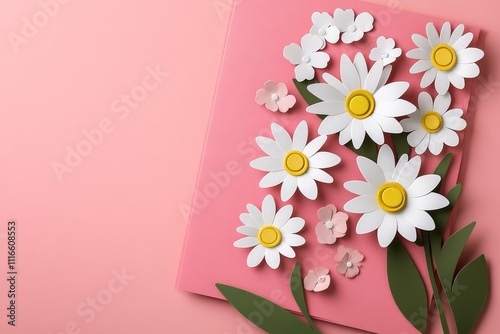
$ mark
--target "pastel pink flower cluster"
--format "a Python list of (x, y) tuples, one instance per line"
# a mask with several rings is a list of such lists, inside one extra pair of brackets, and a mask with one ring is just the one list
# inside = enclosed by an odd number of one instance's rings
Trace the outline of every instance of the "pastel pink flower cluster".
[[(364, 255), (357, 250), (350, 249), (340, 245), (337, 254), (333, 259), (338, 263), (336, 267), (336, 271), (348, 278), (352, 278), (360, 274), (361, 263), (364, 259)], [(319, 267), (314, 270), (310, 270), (304, 280), (304, 289), (308, 291), (320, 292), (328, 289), (331, 283), (331, 278), (329, 274), (329, 269), (324, 267)]]

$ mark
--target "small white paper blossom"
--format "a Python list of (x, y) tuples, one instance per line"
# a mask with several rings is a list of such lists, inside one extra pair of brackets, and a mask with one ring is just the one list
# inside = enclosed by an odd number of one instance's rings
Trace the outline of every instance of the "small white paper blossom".
[(337, 8), (334, 13), (334, 16), (332, 21), (332, 25), (338, 28), (342, 34), (341, 38), (343, 43), (349, 44), (353, 42), (358, 41), (362, 39), (365, 33), (370, 31), (373, 29), (373, 25), (374, 19), (372, 15), (366, 12), (360, 14), (355, 18), (354, 10), (350, 9), (344, 10)]
[(406, 57), (419, 60), (409, 69), (411, 74), (425, 72), (421, 81), (421, 87), (425, 88), (429, 86), (434, 82), (436, 91), (441, 95), (446, 94), (451, 83), (455, 88), (462, 89), (466, 86), (464, 78), (474, 78), (478, 76), (480, 72), (479, 68), (476, 62), (483, 58), (484, 52), (477, 48), (468, 48), (473, 38), (473, 34), (469, 32), (463, 35), (465, 25), (461, 24), (451, 33), (451, 26), (449, 22), (445, 22), (439, 35), (433, 23), (428, 23), (426, 27), (427, 33), (427, 38), (418, 34), (412, 34), (413, 42), (419, 47), (407, 52)]
[(368, 158), (361, 156), (357, 156), (357, 164), (366, 181), (349, 181), (344, 184), (345, 189), (359, 196), (346, 203), (343, 209), (349, 212), (363, 214), (357, 223), (356, 232), (361, 235), (377, 230), (378, 241), (381, 247), (386, 247), (391, 243), (398, 233), (411, 242), (415, 242), (417, 237), (416, 228), (427, 231), (435, 230), (435, 222), (427, 211), (440, 209), (445, 207), (450, 203), (445, 197), (433, 191), (442, 179), (439, 175), (431, 174), (418, 176), (421, 165), (421, 157), (417, 155), (409, 160), (406, 154), (402, 155), (396, 165), (392, 149), (387, 145), (383, 145), (380, 149), (376, 163)]
[(291, 217), (293, 210), (292, 205), (287, 205), (276, 211), (276, 204), (274, 199), (271, 195), (267, 195), (262, 202), (262, 211), (252, 204), (247, 204), (248, 213), (244, 213), (240, 215), (240, 219), (244, 226), (239, 226), (236, 231), (246, 236), (241, 239), (237, 240), (233, 245), (238, 248), (253, 248), (248, 255), (246, 264), (250, 267), (256, 267), (265, 259), (266, 263), (273, 269), (279, 268), (280, 262), (280, 254), (288, 258), (294, 258), (296, 254), (292, 247), (300, 246), (305, 244), (305, 239), (301, 236), (297, 234), (305, 225), (304, 219), (297, 217)]
[(295, 65), (295, 74), (297, 81), (301, 82), (305, 80), (310, 80), (314, 78), (315, 74), (315, 68), (319, 68), (321, 69), (326, 67), (331, 57), (327, 53), (319, 51), (323, 46), (323, 42), (321, 38), (315, 35), (307, 34), (301, 38), (301, 46), (295, 43), (290, 44), (284, 48), (283, 54), (285, 58)]
[(400, 56), (401, 56), (402, 52), (401, 48), (395, 48), (395, 43), (394, 39), (390, 38), (385, 38), (384, 36), (380, 36), (377, 40), (377, 47), (372, 49), (370, 53), (369, 58), (374, 61), (382, 60), (384, 66), (388, 65), (392, 63)]
[(448, 93), (444, 95), (438, 95), (434, 101), (429, 93), (423, 91), (419, 96), (419, 108), (415, 113), (408, 115), (411, 117), (402, 120), (401, 123), (405, 132), (410, 132), (407, 138), (408, 143), (415, 148), (416, 154), (422, 154), (428, 149), (433, 155), (437, 155), (442, 152), (444, 144), (451, 147), (457, 146), (459, 142), (459, 137), (455, 131), (462, 131), (467, 125), (465, 120), (460, 117), (464, 114), (462, 109), (449, 109), (451, 102), (451, 95)]
[(259, 146), (268, 156), (258, 158), (250, 162), (250, 166), (256, 169), (268, 172), (262, 179), (258, 185), (262, 188), (267, 188), (282, 184), (281, 189), (281, 197), (282, 201), (286, 201), (290, 199), (298, 188), (303, 195), (309, 199), (313, 200), (317, 198), (318, 192), (316, 181), (324, 183), (333, 183), (333, 178), (322, 169), (335, 166), (341, 161), (340, 157), (332, 153), (319, 151), (327, 140), (327, 136), (320, 136), (307, 143), (308, 135), (308, 129), (306, 121), (301, 121), (297, 127), (293, 135), (293, 140), (285, 129), (274, 122), (271, 126), (272, 133), (275, 140), (265, 137), (257, 136), (256, 141)]
[(315, 11), (312, 15), (312, 19), (313, 25), (310, 30), (310, 33), (317, 36), (321, 38), (323, 42), (323, 49), (326, 45), (327, 41), (333, 44), (338, 42), (340, 35), (340, 30), (336, 27), (332, 25), (332, 16), (326, 12), (320, 13)]

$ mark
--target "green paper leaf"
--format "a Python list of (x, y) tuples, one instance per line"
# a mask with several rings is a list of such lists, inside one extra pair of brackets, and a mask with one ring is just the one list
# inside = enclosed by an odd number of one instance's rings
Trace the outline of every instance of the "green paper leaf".
[(315, 332), (308, 326), (291, 313), (276, 304), (257, 295), (251, 293), (231, 286), (220, 284), (215, 285), (224, 296), (240, 313), (257, 326), (271, 334), (314, 334)]
[(397, 238), (387, 247), (387, 270), (389, 283), (392, 295), (398, 307), (402, 313), (414, 327), (424, 334), (427, 326), (427, 316), (428, 310), (426, 289), (419, 272), (408, 252)]
[(410, 153), (410, 146), (407, 141), (407, 136), (404, 132), (400, 134), (392, 134), (392, 138), (393, 142), (397, 155), (398, 158), (405, 154), (409, 155)]
[(303, 287), (302, 279), (299, 262), (297, 262), (292, 272), (290, 280), (290, 286), (292, 294), (294, 298), (302, 313), (310, 325), (313, 329), (315, 333), (320, 333), (318, 329), (313, 322), (308, 311), (305, 299)]
[[(300, 94), (307, 104), (310, 105), (321, 102), (323, 101), (311, 93), (307, 90), (307, 86), (318, 83), (319, 82), (315, 79), (309, 80), (305, 80), (301, 82), (300, 82), (293, 78), (293, 82), (297, 89)], [(317, 115), (322, 119), (323, 119), (327, 116), (323, 115)]]
[[(489, 283), (488, 270), (484, 253), (465, 266), (457, 275), (454, 281), (448, 298), (450, 306), (452, 310), (457, 328), (458, 334), (466, 334), (470, 333), (479, 317), (486, 302), (489, 289)], [(445, 285), (445, 290), (449, 290), (449, 283), (443, 282)]]
[(436, 187), (434, 191), (439, 191), (448, 171), (452, 158), (452, 153), (448, 153), (441, 161), (434, 171), (434, 175), (435, 173), (441, 177), (441, 181)]
[(435, 257), (436, 265), (441, 282), (451, 282), (453, 278), (458, 262), (466, 243), (476, 224), (475, 221), (459, 230), (447, 239), (442, 248), (442, 250), (439, 256)]

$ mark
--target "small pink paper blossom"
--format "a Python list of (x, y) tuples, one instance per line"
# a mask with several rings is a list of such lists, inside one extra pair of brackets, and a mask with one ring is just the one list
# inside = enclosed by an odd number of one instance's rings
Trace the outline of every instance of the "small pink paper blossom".
[(310, 270), (307, 275), (304, 279), (304, 286), (305, 290), (310, 291), (318, 292), (326, 290), (329, 286), (331, 281), (328, 268), (320, 267), (314, 270)]
[(256, 103), (260, 105), (264, 105), (269, 110), (275, 112), (278, 110), (283, 113), (287, 112), (291, 108), (296, 104), (296, 98), (292, 95), (288, 95), (288, 90), (285, 84), (283, 83), (276, 84), (276, 82), (270, 80), (265, 83), (263, 90), (262, 88), (257, 91), (255, 99)]
[(318, 217), (320, 220), (315, 229), (318, 241), (321, 244), (334, 244), (338, 238), (344, 237), (347, 231), (347, 226), (346, 222), (348, 218), (347, 214), (343, 212), (337, 212), (336, 207), (332, 204), (330, 204), (325, 207), (320, 208), (318, 211)]
[(339, 273), (344, 275), (349, 278), (352, 278), (358, 275), (360, 271), (359, 267), (361, 266), (361, 262), (363, 261), (364, 257), (358, 250), (354, 250), (349, 248), (345, 248), (343, 245), (339, 246), (337, 255), (334, 258), (335, 261), (340, 262), (336, 267), (336, 269)]

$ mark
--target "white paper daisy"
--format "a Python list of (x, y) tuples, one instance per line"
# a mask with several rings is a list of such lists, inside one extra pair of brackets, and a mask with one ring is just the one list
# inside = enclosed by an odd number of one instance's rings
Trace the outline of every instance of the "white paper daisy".
[(437, 155), (442, 152), (444, 144), (451, 147), (457, 146), (459, 142), (459, 137), (455, 131), (459, 131), (464, 130), (467, 124), (465, 120), (460, 117), (464, 114), (462, 109), (454, 109), (448, 110), (451, 103), (451, 97), (449, 93), (442, 95), (438, 95), (434, 101), (429, 93), (423, 91), (419, 96), (419, 109), (408, 118), (402, 120), (401, 123), (405, 132), (410, 132), (407, 138), (408, 143), (415, 148), (416, 154), (422, 154), (428, 149), (432, 154)]
[(322, 50), (326, 45), (327, 41), (333, 44), (338, 42), (340, 35), (340, 30), (336, 27), (332, 25), (332, 17), (329, 13), (325, 12), (321, 13), (315, 11), (312, 15), (312, 19), (313, 25), (310, 30), (310, 34), (318, 36), (323, 42)]
[(318, 192), (316, 181), (327, 183), (333, 183), (333, 178), (321, 169), (333, 167), (338, 164), (341, 160), (339, 156), (329, 152), (318, 152), (323, 145), (327, 141), (327, 136), (319, 136), (307, 144), (308, 134), (308, 129), (306, 121), (301, 121), (294, 132), (293, 140), (285, 129), (279, 125), (274, 123), (270, 126), (275, 140), (265, 137), (257, 136), (256, 141), (259, 146), (268, 156), (258, 158), (250, 162), (250, 166), (256, 169), (268, 172), (262, 179), (258, 185), (262, 188), (267, 188), (282, 184), (281, 189), (281, 197), (282, 201), (286, 201), (290, 199), (298, 188), (303, 195), (309, 199), (313, 200), (317, 198)]
[(297, 234), (305, 225), (304, 219), (297, 217), (291, 218), (293, 210), (292, 205), (287, 205), (276, 212), (276, 204), (274, 199), (271, 195), (267, 195), (262, 202), (262, 212), (255, 206), (251, 204), (247, 204), (248, 213), (244, 213), (240, 215), (240, 219), (244, 226), (237, 227), (237, 232), (246, 236), (236, 241), (233, 245), (238, 248), (253, 248), (248, 255), (246, 264), (250, 267), (255, 267), (261, 263), (264, 258), (267, 264), (273, 269), (278, 268), (280, 263), (280, 254), (288, 258), (295, 258), (295, 253), (292, 247), (300, 246), (305, 243), (305, 239), (301, 236)]
[(373, 29), (373, 25), (374, 19), (372, 15), (366, 12), (360, 14), (355, 18), (354, 10), (350, 9), (344, 10), (337, 8), (334, 12), (333, 20), (332, 21), (332, 25), (338, 28), (342, 34), (341, 38), (343, 43), (349, 44), (353, 42), (358, 41), (365, 35), (363, 34), (370, 31)]
[(322, 135), (339, 133), (339, 141), (342, 146), (352, 140), (354, 147), (358, 149), (362, 145), (366, 132), (372, 140), (381, 146), (385, 142), (384, 133), (401, 133), (403, 129), (395, 117), (408, 115), (416, 110), (415, 106), (401, 97), (409, 87), (409, 82), (395, 82), (386, 84), (392, 69), (391, 65), (384, 68), (382, 61), (377, 61), (368, 72), (365, 57), (359, 52), (355, 57), (353, 63), (346, 54), (341, 55), (340, 72), (342, 81), (327, 73), (323, 73), (323, 78), (327, 83), (312, 84), (307, 87), (310, 92), (323, 101), (310, 106), (306, 110), (311, 113), (327, 116), (320, 125), (318, 132)]
[(473, 34), (470, 32), (463, 35), (465, 25), (461, 24), (451, 33), (451, 26), (449, 22), (445, 22), (439, 35), (433, 23), (428, 23), (426, 27), (427, 33), (427, 38), (418, 34), (413, 34), (412, 38), (418, 48), (411, 50), (407, 53), (406, 57), (419, 60), (410, 68), (410, 73), (416, 73), (425, 72), (421, 81), (421, 87), (426, 88), (434, 82), (436, 90), (440, 95), (444, 95), (448, 91), (450, 83), (458, 89), (462, 89), (466, 86), (464, 78), (474, 78), (478, 76), (480, 72), (478, 65), (474, 63), (483, 58), (484, 52), (477, 48), (468, 48), (473, 38)]
[(344, 184), (345, 189), (359, 196), (346, 203), (344, 209), (349, 212), (363, 214), (357, 223), (356, 232), (361, 235), (377, 230), (378, 241), (381, 247), (386, 247), (393, 241), (397, 232), (412, 243), (417, 239), (416, 228), (427, 231), (435, 230), (435, 223), (427, 211), (440, 209), (447, 206), (450, 202), (445, 197), (433, 191), (442, 179), (438, 175), (430, 174), (417, 177), (419, 173), (421, 164), (421, 157), (417, 156), (409, 160), (406, 154), (401, 157), (396, 166), (393, 152), (388, 145), (384, 145), (380, 148), (377, 163), (362, 156), (357, 156), (357, 164), (363, 176), (367, 182), (361, 181), (349, 181)]
[(296, 65), (295, 70), (295, 74), (297, 81), (301, 82), (305, 80), (310, 80), (314, 78), (315, 74), (315, 68), (325, 68), (330, 60), (330, 56), (327, 53), (318, 51), (323, 48), (323, 40), (316, 35), (307, 34), (301, 38), (301, 46), (295, 43), (293, 43), (285, 47), (283, 53), (284, 57), (293, 64)]
[(377, 47), (372, 49), (370, 53), (369, 58), (374, 61), (382, 60), (384, 65), (384, 66), (388, 65), (392, 63), (400, 56), (401, 56), (402, 52), (401, 48), (395, 48), (395, 43), (394, 39), (390, 38), (385, 38), (384, 36), (380, 36), (377, 40)]

